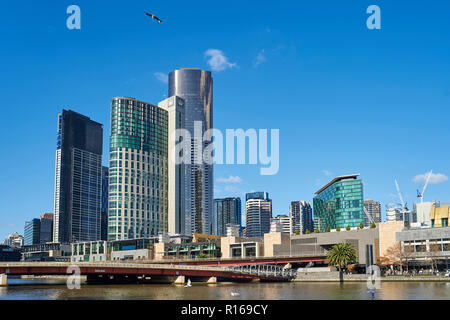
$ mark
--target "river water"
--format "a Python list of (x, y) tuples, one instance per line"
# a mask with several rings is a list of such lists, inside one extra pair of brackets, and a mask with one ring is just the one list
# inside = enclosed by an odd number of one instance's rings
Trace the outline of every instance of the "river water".
[[(375, 299), (390, 300), (431, 299), (450, 300), (450, 282), (382, 282), (380, 289), (375, 290), (374, 297), (369, 293), (365, 282), (347, 282), (342, 285), (334, 282), (300, 282), (278, 283), (220, 283), (216, 284), (194, 283), (188, 289), (182, 286), (163, 284), (121, 285), (90, 285), (82, 284), (80, 289), (69, 290), (62, 280), (48, 280), (8, 279), (9, 287), (0, 287), (0, 300), (9, 299), (28, 300), (91, 299), (112, 299), (116, 300), (129, 299), (160, 300), (158, 299), (181, 300), (296, 300), (320, 299), (368, 300)], [(239, 292), (239, 296), (232, 296), (230, 292)]]

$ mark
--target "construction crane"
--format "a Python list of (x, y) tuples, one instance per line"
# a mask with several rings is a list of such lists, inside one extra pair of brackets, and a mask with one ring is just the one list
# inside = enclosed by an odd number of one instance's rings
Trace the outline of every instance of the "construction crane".
[(372, 217), (368, 212), (365, 206), (363, 206), (363, 210), (365, 214), (370, 221), (371, 224), (375, 223), (374, 219)]
[(402, 208), (401, 213), (404, 221), (406, 220), (405, 217), (406, 219), (405, 215), (409, 213), (409, 209), (407, 207), (407, 203), (404, 202), (403, 197), (400, 190), (397, 180), (395, 178), (395, 183), (398, 194), (401, 204)]
[(420, 198), (420, 202), (423, 203), (423, 196), (428, 184), (432, 174), (432, 170), (431, 169), (426, 179), (425, 184), (421, 193), (420, 193), (418, 189), (417, 190), (417, 197)]

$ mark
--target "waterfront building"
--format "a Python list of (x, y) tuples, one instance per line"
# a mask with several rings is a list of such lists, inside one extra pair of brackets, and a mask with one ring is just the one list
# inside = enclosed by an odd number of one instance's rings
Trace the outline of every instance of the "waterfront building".
[(448, 261), (450, 257), (450, 227), (446, 227), (418, 228), (403, 229), (405, 230), (396, 233), (396, 240), (401, 242), (401, 254), (399, 254), (401, 261), (411, 266), (416, 266), (430, 268), (432, 264), (442, 270), (448, 270)]
[(378, 223), (381, 222), (381, 203), (370, 199), (366, 200), (364, 200), (364, 207), (366, 211), (366, 214), (364, 214), (364, 226), (371, 226), (372, 222)]
[(112, 98), (111, 113), (111, 129), (110, 152), (108, 209), (108, 240), (120, 240), (140, 238), (144, 238), (168, 231), (168, 115), (167, 111), (154, 105), (132, 98), (122, 97)]
[(101, 196), (102, 161), (103, 125), (93, 121), (85, 116), (70, 110), (64, 110), (58, 115), (56, 160), (55, 175), (54, 220), (53, 242), (68, 243), (74, 241), (85, 241), (96, 240), (100, 238)]
[(430, 214), (430, 222), (432, 228), (439, 227), (449, 227), (450, 209), (449, 203), (445, 203), (441, 204), (437, 202), (432, 204)]
[(213, 212), (213, 166), (203, 161), (203, 149), (212, 142), (208, 138), (204, 141), (197, 141), (194, 134), (194, 128), (196, 123), (201, 125), (201, 138), (206, 131), (213, 128), (213, 80), (210, 72), (193, 68), (183, 68), (178, 70), (172, 71), (169, 75), (169, 97), (173, 96), (177, 96), (181, 98), (185, 101), (185, 128), (191, 133), (191, 163), (185, 164), (186, 168), (185, 175), (185, 229), (184, 233), (188, 235), (194, 233), (212, 233), (212, 228), (211, 219)]
[(300, 201), (292, 201), (290, 205), (290, 217), (292, 218), (293, 228), (292, 233), (296, 233), (305, 234), (308, 229), (311, 232), (313, 232), (314, 228), (313, 211), (310, 202), (302, 200)]
[(242, 237), (229, 236), (223, 237), (220, 240), (221, 258), (239, 258), (260, 257), (264, 257), (264, 242), (263, 237), (250, 237), (252, 238)]
[(0, 245), (0, 262), (17, 262), (21, 260), (21, 253), (19, 249), (4, 245)]
[(40, 244), (44, 244), (48, 242), (52, 242), (53, 240), (53, 226), (54, 214), (52, 213), (45, 213), (40, 216), (40, 237), (39, 235)]
[(362, 180), (358, 179), (359, 174), (353, 174), (336, 177), (317, 191), (313, 200), (314, 214), (314, 225), (320, 232), (324, 232), (329, 228), (331, 229), (351, 227), (357, 227), (364, 223), (363, 200), (363, 189)]
[(108, 201), (109, 173), (109, 168), (103, 165), (102, 170), (102, 190), (101, 217), (101, 223), (100, 240), (102, 240), (106, 241), (108, 237)]
[(24, 235), (24, 245), (30, 245), (39, 244), (40, 242), (40, 230), (41, 226), (40, 221), (39, 219), (32, 219), (31, 221), (27, 221), (25, 222)]
[(185, 101), (179, 97), (173, 96), (159, 103), (157, 106), (166, 111), (168, 116), (168, 170), (167, 168), (168, 181), (167, 185), (168, 191), (168, 233), (175, 234), (185, 233), (185, 182), (186, 168), (184, 163), (177, 163), (176, 158), (176, 150), (176, 143), (182, 140), (181, 136), (178, 141), (176, 141), (177, 137), (175, 136), (176, 130), (184, 128), (185, 114)]
[(246, 218), (246, 237), (262, 237), (266, 233), (270, 232), (270, 220), (272, 217), (272, 201), (269, 197), (268, 192), (258, 192), (254, 193), (246, 194), (245, 216)]
[(227, 225), (230, 224), (234, 225), (241, 226), (241, 198), (237, 197), (230, 198), (214, 199), (214, 213), (212, 219), (213, 230), (212, 234), (222, 236), (226, 235), (227, 231)]
[(71, 244), (49, 243), (43, 244), (37, 244), (24, 246), (22, 249), (22, 261), (35, 262), (46, 261), (69, 262), (71, 254)]

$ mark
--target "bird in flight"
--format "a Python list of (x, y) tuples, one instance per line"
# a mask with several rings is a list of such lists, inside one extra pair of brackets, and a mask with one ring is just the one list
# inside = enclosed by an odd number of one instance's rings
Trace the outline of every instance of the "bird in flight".
[(146, 12), (145, 14), (153, 19), (154, 22), (155, 20), (160, 23), (163, 23), (159, 18), (152, 14)]

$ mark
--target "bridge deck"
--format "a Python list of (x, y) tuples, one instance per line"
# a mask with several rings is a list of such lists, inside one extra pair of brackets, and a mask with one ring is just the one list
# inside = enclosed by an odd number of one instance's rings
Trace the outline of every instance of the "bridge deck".
[(286, 281), (286, 277), (270, 275), (260, 275), (237, 272), (224, 267), (191, 266), (183, 265), (153, 264), (131, 263), (109, 263), (105, 262), (101, 263), (77, 262), (78, 263), (60, 262), (34, 262), (30, 263), (24, 262), (16, 262), (14, 263), (0, 263), (0, 274), (15, 275), (66, 275), (74, 273), (68, 269), (74, 265), (79, 267), (81, 275), (97, 275), (101, 274), (110, 275), (130, 275), (149, 276), (153, 275), (164, 276), (178, 276), (180, 275), (192, 277), (212, 277), (238, 279), (256, 279), (272, 281)]

